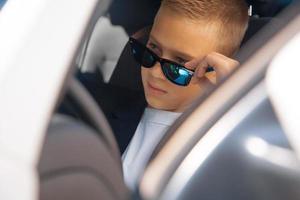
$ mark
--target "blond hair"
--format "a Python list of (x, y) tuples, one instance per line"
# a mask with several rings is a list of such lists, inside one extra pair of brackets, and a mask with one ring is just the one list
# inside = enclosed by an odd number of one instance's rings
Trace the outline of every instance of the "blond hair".
[(162, 7), (167, 8), (177, 14), (181, 15), (197, 22), (197, 20), (205, 21), (209, 24), (217, 24), (219, 28), (217, 34), (219, 38), (218, 43), (219, 52), (231, 57), (238, 49), (244, 36), (246, 30), (248, 25), (248, 8), (246, 2), (243, 0), (162, 0)]

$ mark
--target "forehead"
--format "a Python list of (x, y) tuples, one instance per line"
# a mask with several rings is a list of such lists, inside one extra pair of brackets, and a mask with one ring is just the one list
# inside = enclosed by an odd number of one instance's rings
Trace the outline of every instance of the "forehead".
[(161, 45), (164, 50), (173, 51), (178, 51), (188, 55), (194, 58), (205, 55), (211, 52), (216, 51), (217, 41), (218, 41), (217, 32), (218, 32), (216, 26), (203, 20), (195, 21), (181, 15), (177, 15), (172, 11), (166, 8), (161, 8), (157, 14), (150, 34), (150, 38), (154, 38)]

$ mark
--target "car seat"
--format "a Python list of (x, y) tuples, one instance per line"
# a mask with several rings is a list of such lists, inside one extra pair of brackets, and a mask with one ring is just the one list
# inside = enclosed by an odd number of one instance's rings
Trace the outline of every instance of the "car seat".
[(72, 117), (61, 114), (55, 114), (50, 123), (43, 147), (38, 166), (40, 178), (40, 200), (66, 200), (70, 199), (75, 200), (92, 200), (105, 199), (109, 200), (122, 199), (130, 199), (130, 192), (124, 184), (121, 163), (121, 159), (117, 145), (112, 133), (102, 113), (87, 92), (79, 82), (73, 79), (71, 82), (69, 95), (77, 109), (77, 115), (80, 115), (84, 121), (80, 121)]

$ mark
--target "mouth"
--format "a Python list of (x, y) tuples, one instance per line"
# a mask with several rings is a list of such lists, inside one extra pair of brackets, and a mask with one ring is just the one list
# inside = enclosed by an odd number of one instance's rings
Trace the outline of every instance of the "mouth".
[(149, 92), (154, 95), (162, 95), (168, 93), (166, 91), (161, 89), (153, 84), (152, 84), (148, 82), (148, 84)]

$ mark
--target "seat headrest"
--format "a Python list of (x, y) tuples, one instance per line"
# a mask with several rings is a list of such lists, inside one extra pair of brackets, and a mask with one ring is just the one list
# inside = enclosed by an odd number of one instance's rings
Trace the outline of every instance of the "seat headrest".
[(280, 11), (290, 4), (293, 0), (247, 0), (248, 4), (253, 6), (253, 14), (262, 17), (272, 17), (279, 13)]
[(113, 25), (119, 25), (123, 27), (129, 35), (130, 35), (143, 28), (152, 24), (154, 20), (154, 18), (160, 6), (161, 0), (125, 0), (127, 1), (121, 0), (115, 0), (111, 5), (111, 6), (108, 13), (109, 13), (110, 18)]

